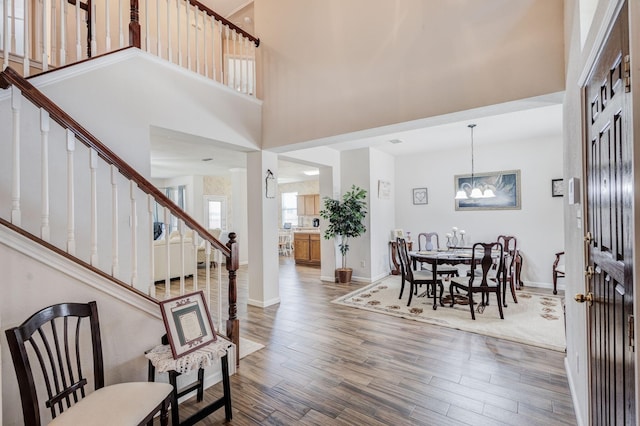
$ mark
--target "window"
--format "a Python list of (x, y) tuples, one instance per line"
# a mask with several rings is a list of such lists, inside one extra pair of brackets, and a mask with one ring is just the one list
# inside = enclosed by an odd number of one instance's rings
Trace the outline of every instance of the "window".
[[(186, 186), (181, 185), (176, 187), (171, 187), (165, 188), (165, 195), (175, 203), (179, 207), (183, 210), (186, 210)], [(178, 218), (172, 215), (171, 215), (169, 228), (169, 233), (178, 230)]]
[(204, 206), (205, 228), (212, 229), (218, 228), (226, 231), (227, 225), (226, 221), (227, 217), (226, 197), (213, 195), (204, 195)]
[(8, 3), (8, 31), (9, 37), (7, 41), (8, 49), (5, 46), (4, 34), (5, 14), (4, 8), (5, 2), (0, 0), (0, 45), (4, 51), (8, 51), (19, 56), (24, 56), (24, 0), (15, 0)]
[(250, 58), (235, 57), (227, 56), (227, 85), (240, 92), (254, 95), (254, 60)]
[(290, 192), (288, 193), (281, 193), (282, 203), (282, 224), (287, 223), (298, 224), (297, 205), (297, 192)]

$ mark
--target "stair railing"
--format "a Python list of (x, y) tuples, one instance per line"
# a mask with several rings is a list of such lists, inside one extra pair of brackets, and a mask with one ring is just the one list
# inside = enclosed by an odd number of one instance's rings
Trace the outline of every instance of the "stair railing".
[(28, 76), (131, 46), (136, 47), (226, 85), (239, 92), (256, 97), (255, 52), (261, 41), (196, 0), (101, 0), (53, 0), (49, 2), (22, 0), (0, 0), (0, 51), (3, 56), (3, 70), (10, 65), (15, 68), (22, 66), (22, 75)]
[[(222, 324), (222, 305), (227, 305), (226, 334), (239, 349), (239, 321), (237, 317), (237, 298), (236, 275), (239, 266), (236, 234), (232, 232), (226, 245), (219, 241), (163, 193), (13, 69), (9, 67), (0, 73), (0, 88), (11, 90), (10, 101), (5, 103), (7, 114), (0, 117), (0, 123), (7, 123), (8, 143), (1, 147), (5, 154), (0, 156), (0, 179), (6, 183), (0, 194), (0, 205), (7, 206), (0, 211), (0, 222), (77, 263), (150, 300), (156, 301), (202, 289), (208, 301), (217, 300), (218, 310), (211, 313)], [(221, 288), (221, 267), (218, 267), (218, 291), (211, 292), (211, 265), (217, 252), (224, 258), (228, 275), (228, 289)], [(154, 241), (155, 225), (158, 221), (164, 223), (165, 240)], [(162, 281), (156, 282), (157, 267), (154, 258), (162, 264)], [(169, 228), (177, 222), (177, 238), (169, 239)], [(187, 289), (186, 275), (191, 275), (192, 288)], [(199, 262), (199, 253), (204, 255), (204, 265)], [(164, 284), (164, 290), (157, 294), (156, 288)], [(170, 281), (172, 277), (180, 277), (179, 283)], [(204, 266), (204, 277), (198, 275)], [(156, 255), (164, 247), (161, 257)], [(239, 364), (239, 350), (235, 361)]]

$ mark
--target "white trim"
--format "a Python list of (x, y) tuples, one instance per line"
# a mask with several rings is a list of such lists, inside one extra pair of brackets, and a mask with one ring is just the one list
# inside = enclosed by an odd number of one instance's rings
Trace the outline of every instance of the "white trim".
[(39, 262), (63, 273), (74, 279), (79, 281), (142, 311), (157, 319), (161, 320), (161, 314), (156, 303), (143, 298), (131, 291), (130, 291), (58, 254), (5, 227), (0, 226), (0, 243), (14, 250)]
[(572, 375), (572, 371), (569, 365), (568, 357), (565, 357), (564, 360), (565, 368), (565, 372), (566, 372), (571, 395), (575, 414), (577, 423), (578, 426), (583, 426), (585, 424), (581, 416), (581, 410), (578, 409), (579, 405), (579, 402), (576, 396), (577, 395), (574, 380)]
[(261, 301), (253, 299), (248, 299), (247, 304), (253, 306), (263, 308), (277, 304), (279, 304), (281, 301), (279, 297), (265, 301)]

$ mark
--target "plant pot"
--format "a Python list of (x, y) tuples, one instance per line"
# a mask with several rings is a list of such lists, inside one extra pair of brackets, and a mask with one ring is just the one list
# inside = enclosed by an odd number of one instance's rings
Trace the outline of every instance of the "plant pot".
[(351, 282), (352, 272), (353, 272), (352, 268), (337, 268), (335, 272), (336, 280), (336, 282), (344, 284), (345, 283), (349, 283)]

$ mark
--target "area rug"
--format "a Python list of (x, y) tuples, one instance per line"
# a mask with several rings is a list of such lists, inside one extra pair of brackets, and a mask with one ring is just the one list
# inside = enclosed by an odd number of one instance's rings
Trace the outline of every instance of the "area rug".
[(242, 337), (240, 337), (240, 344), (239, 342), (240, 350), (240, 357), (241, 359), (265, 347), (264, 345)]
[[(507, 296), (507, 307), (503, 308), (505, 320), (500, 320), (495, 294), (491, 295), (490, 304), (480, 314), (476, 309), (476, 321), (472, 320), (468, 305), (440, 306), (434, 311), (432, 298), (418, 297), (414, 296), (410, 307), (407, 307), (409, 284), (405, 284), (405, 288), (402, 300), (398, 300), (401, 280), (399, 276), (391, 276), (383, 280), (366, 286), (332, 301), (337, 304), (386, 314), (422, 322), (466, 331), (564, 352), (566, 346), (562, 303), (562, 299), (557, 296), (538, 294), (532, 291), (517, 290), (518, 304), (514, 303), (509, 292)], [(446, 285), (444, 296), (449, 293)]]

